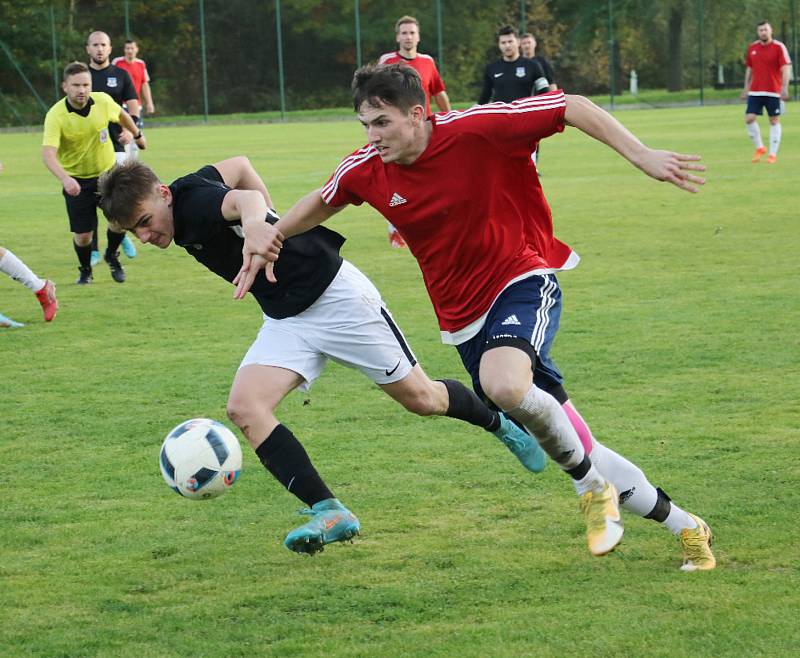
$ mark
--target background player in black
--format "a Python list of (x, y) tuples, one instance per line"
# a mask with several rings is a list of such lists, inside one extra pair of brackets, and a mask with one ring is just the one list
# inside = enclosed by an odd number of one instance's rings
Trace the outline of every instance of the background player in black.
[(478, 103), (483, 104), (493, 101), (509, 102), (548, 91), (548, 83), (543, 71), (537, 63), (520, 56), (519, 41), (515, 28), (506, 25), (498, 31), (498, 45), (502, 58), (488, 65), (485, 70), (484, 77), (484, 85)]
[(547, 79), (550, 91), (554, 91), (558, 88), (555, 82), (555, 77), (553, 69), (549, 62), (544, 56), (536, 54), (537, 41), (532, 33), (526, 32), (520, 36), (520, 52), (523, 57), (530, 59), (538, 63), (541, 67)]
[[(360, 528), (357, 518), (339, 502), (320, 477), (299, 441), (274, 415), (276, 407), (293, 389), (310, 385), (330, 358), (359, 369), (406, 409), (420, 415), (446, 415), (483, 427), (505, 443), (528, 469), (537, 472), (544, 468), (544, 455), (534, 440), (503, 416), (491, 410), (470, 390), (455, 380), (432, 381), (424, 374), (370, 281), (338, 254), (345, 238), (329, 229), (320, 227), (283, 243), (275, 273), (278, 283), (269, 283), (262, 273), (249, 288), (264, 313), (264, 325), (237, 372), (228, 400), (228, 413), (247, 438), (265, 467), (276, 479), (311, 508), (312, 520), (288, 534), (284, 544), (293, 551), (314, 553), (330, 542), (350, 538)], [(259, 224), (278, 221), (266, 187), (245, 157), (236, 157), (204, 167), (165, 186), (147, 166), (133, 159), (105, 174), (100, 181), (101, 207), (110, 221), (164, 250), (174, 241), (206, 267), (228, 281), (235, 282), (243, 264), (244, 233), (250, 235)]]
[[(138, 126), (141, 109), (135, 87), (128, 72), (112, 64), (110, 58), (112, 49), (109, 36), (103, 31), (94, 31), (87, 37), (86, 51), (90, 58), (89, 67), (92, 80), (92, 90), (105, 92), (119, 105), (125, 107)], [(109, 134), (112, 140), (118, 164), (126, 159), (125, 146), (133, 141), (133, 135), (112, 122), (109, 126)], [(93, 232), (91, 266), (96, 265), (100, 260), (97, 230), (96, 226)], [(130, 258), (136, 257), (136, 249), (127, 234), (121, 245), (124, 253)]]

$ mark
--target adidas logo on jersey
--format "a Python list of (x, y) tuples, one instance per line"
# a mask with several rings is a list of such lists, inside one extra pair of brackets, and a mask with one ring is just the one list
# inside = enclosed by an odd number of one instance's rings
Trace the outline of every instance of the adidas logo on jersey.
[(399, 205), (407, 203), (407, 200), (401, 196), (397, 193), (393, 193), (389, 205), (391, 207), (395, 207)]
[(506, 318), (501, 324), (504, 325), (521, 325), (521, 324), (516, 315), (512, 313), (512, 315)]

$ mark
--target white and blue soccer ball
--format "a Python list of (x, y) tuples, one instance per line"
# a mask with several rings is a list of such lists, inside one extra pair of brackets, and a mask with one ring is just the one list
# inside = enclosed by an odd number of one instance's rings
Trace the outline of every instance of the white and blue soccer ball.
[(162, 445), (160, 453), (160, 468), (165, 481), (176, 492), (190, 499), (206, 499), (223, 495), (239, 477), (242, 466), (242, 451), (236, 435), (224, 425), (211, 419), (199, 418), (184, 421), (169, 432)]

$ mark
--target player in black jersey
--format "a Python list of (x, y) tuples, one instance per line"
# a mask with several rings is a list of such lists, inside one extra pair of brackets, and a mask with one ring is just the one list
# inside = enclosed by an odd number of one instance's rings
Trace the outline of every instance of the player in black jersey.
[[(370, 280), (338, 254), (345, 237), (322, 226), (282, 243), (275, 271), (277, 283), (270, 283), (262, 272), (249, 290), (264, 312), (264, 323), (255, 342), (247, 352), (234, 379), (227, 406), (230, 419), (241, 429), (264, 466), (283, 486), (309, 506), (313, 519), (286, 535), (285, 546), (298, 553), (315, 553), (328, 543), (350, 538), (361, 529), (358, 520), (332, 493), (317, 472), (296, 436), (274, 416), (275, 408), (294, 388), (307, 389), (322, 371), (329, 358), (358, 369), (408, 410), (419, 415), (448, 415), (493, 432), (528, 469), (538, 473), (545, 467), (544, 455), (536, 442), (504, 416), (489, 409), (471, 390), (455, 380), (432, 380), (424, 373)], [(102, 209), (111, 222), (136, 234), (140, 240), (165, 249), (174, 241), (207, 268), (233, 284), (243, 264), (244, 234), (252, 235), (254, 226), (278, 221), (266, 187), (246, 157), (241, 156), (208, 165), (165, 186), (143, 162), (129, 161), (105, 174), (99, 182)]]
[(537, 41), (531, 32), (526, 32), (521, 35), (519, 40), (520, 44), (520, 52), (523, 57), (534, 61), (540, 65), (548, 82), (548, 87), (549, 91), (554, 91), (558, 88), (555, 82), (555, 75), (552, 66), (544, 56), (536, 54)]
[[(92, 80), (92, 91), (106, 92), (117, 104), (126, 108), (134, 122), (138, 127), (141, 110), (134, 84), (128, 72), (112, 64), (110, 57), (112, 51), (110, 38), (104, 31), (94, 31), (87, 37), (86, 50), (89, 57), (89, 68)], [(117, 163), (121, 163), (126, 157), (125, 146), (133, 141), (133, 135), (116, 124), (110, 123), (108, 129), (114, 149)], [(96, 265), (100, 260), (100, 255), (97, 236), (97, 229), (95, 225), (92, 240), (91, 266)], [(121, 245), (123, 251), (128, 258), (136, 257), (136, 249), (130, 237), (126, 235)], [(118, 270), (123, 271), (120, 264)], [(116, 253), (113, 258), (117, 258)]]
[(484, 85), (478, 103), (485, 104), (491, 101), (509, 102), (549, 91), (548, 83), (544, 72), (538, 63), (520, 56), (519, 41), (515, 28), (506, 25), (498, 31), (498, 45), (502, 58), (486, 66), (484, 77)]

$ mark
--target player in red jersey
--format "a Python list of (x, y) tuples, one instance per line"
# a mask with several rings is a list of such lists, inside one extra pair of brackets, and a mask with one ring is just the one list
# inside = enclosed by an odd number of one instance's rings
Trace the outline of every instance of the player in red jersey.
[[(434, 60), (430, 55), (418, 53), (417, 48), (420, 40), (419, 23), (413, 16), (404, 15), (397, 20), (395, 26), (395, 33), (399, 50), (381, 55), (378, 63), (384, 65), (401, 63), (406, 64), (414, 68), (420, 76), (425, 96), (425, 108), (426, 116), (431, 114), (430, 100), (433, 99), (440, 111), (445, 112), (451, 109), (449, 98), (446, 92), (444, 83), (440, 76)], [(402, 236), (389, 221), (388, 226), (389, 241), (392, 247), (401, 248), (406, 246)]]
[(444, 343), (455, 344), (477, 390), (527, 428), (553, 460), (573, 479), (586, 518), (589, 549), (597, 556), (612, 551), (622, 536), (619, 505), (638, 515), (661, 522), (679, 538), (684, 552), (683, 571), (714, 569), (710, 529), (701, 519), (677, 507), (663, 491), (654, 487), (638, 467), (596, 440), (564, 390), (561, 374), (549, 354), (560, 320), (561, 296), (555, 273), (576, 266), (579, 257), (566, 245), (554, 238), (551, 214), (530, 156), (538, 141), (571, 125), (611, 147), (646, 174), (694, 193), (704, 181), (693, 173), (705, 170), (697, 156), (650, 149), (607, 113), (581, 96), (567, 96), (558, 91), (509, 103), (496, 103), (426, 118), (419, 78), (405, 66), (359, 68), (353, 82), (354, 106), (367, 132), (368, 145), (344, 159), (326, 185), (301, 199), (274, 227), (260, 225), (245, 238), (245, 263), (237, 278), (237, 295), (244, 295), (261, 267), (278, 258), (283, 236), (290, 236), (322, 223), (348, 204), (368, 203), (396, 225), (417, 259), (438, 318)]
[(146, 64), (144, 60), (138, 58), (139, 47), (135, 40), (130, 39), (125, 41), (124, 46), (124, 57), (118, 57), (113, 59), (112, 64), (127, 71), (131, 77), (136, 92), (140, 102), (148, 114), (152, 114), (155, 112), (150, 85), (150, 79)]
[(782, 128), (780, 122), (782, 111), (782, 101), (789, 100), (788, 87), (791, 76), (791, 62), (787, 48), (782, 42), (773, 39), (771, 25), (764, 21), (757, 25), (758, 39), (749, 46), (745, 57), (746, 73), (742, 98), (747, 100), (745, 120), (748, 134), (755, 147), (755, 152), (751, 162), (757, 162), (767, 153), (756, 118), (766, 108), (770, 124), (769, 154), (766, 162), (771, 164), (776, 161), (781, 139)]

